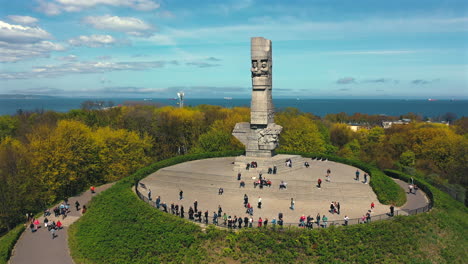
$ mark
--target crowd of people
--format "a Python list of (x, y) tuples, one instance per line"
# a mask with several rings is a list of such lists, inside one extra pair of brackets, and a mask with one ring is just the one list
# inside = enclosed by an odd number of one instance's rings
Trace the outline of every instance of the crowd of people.
[[(199, 210), (198, 205), (198, 201), (194, 201), (193, 205), (188, 208), (188, 219), (194, 221), (207, 224), (223, 225), (228, 228), (244, 228), (253, 227), (255, 222), (257, 222), (257, 227), (265, 227), (278, 225), (282, 227), (284, 225), (283, 218), (283, 213), (279, 213), (278, 220), (274, 217), (270, 222), (268, 218), (259, 217), (258, 220), (254, 220), (254, 208), (249, 201), (248, 195), (244, 194), (243, 204), (245, 209), (245, 216), (234, 215), (233, 217), (226, 212), (224, 212), (220, 204), (216, 213), (214, 210), (210, 216), (209, 210)], [(329, 224), (327, 215), (322, 215), (318, 213), (315, 218), (309, 215), (307, 217), (303, 215), (299, 218), (298, 227), (313, 228), (314, 224), (318, 227), (326, 228)], [(156, 208), (180, 217), (185, 219), (185, 207), (171, 202), (170, 212), (166, 203), (161, 201), (161, 197), (159, 195), (153, 204)], [(254, 176), (254, 188), (258, 187), (261, 189), (265, 186), (271, 187), (272, 183), (270, 179), (265, 179), (260, 171), (257, 180)], [(341, 206), (339, 201), (331, 201), (329, 213), (341, 215)], [(372, 201), (371, 207), (358, 222), (361, 223), (369, 223), (371, 220), (371, 213), (375, 206)], [(343, 222), (335, 220), (332, 224), (342, 223), (342, 225), (348, 225), (350, 220), (348, 216), (344, 215)], [(257, 162), (253, 161), (246, 164), (246, 170), (259, 167)], [(245, 183), (242, 179), (242, 173), (238, 171), (237, 179), (240, 183), (240, 187), (245, 187)], [(331, 182), (331, 169), (327, 168), (325, 176), (327, 182)], [(259, 195), (257, 206), (258, 210), (262, 209), (263, 202)], [(295, 210), (295, 200), (291, 197), (290, 206), (290, 210)], [(276, 166), (268, 169), (268, 174), (275, 174), (277, 170)], [(279, 184), (279, 189), (286, 189), (288, 184), (284, 181)], [(285, 166), (292, 167), (292, 160), (288, 158), (285, 162)], [(358, 181), (361, 173), (359, 170), (356, 170), (354, 179)], [(223, 195), (224, 190), (221, 186), (218, 190), (218, 195)], [(392, 204), (389, 215), (394, 216), (394, 207)], [(179, 200), (183, 200), (183, 191), (179, 191)], [(368, 177), (367, 173), (364, 173), (364, 183), (367, 183)], [(321, 188), (322, 181), (319, 177), (317, 187)], [(305, 160), (304, 167), (309, 168), (310, 164)], [(148, 196), (151, 201), (150, 194), (150, 190)], [(144, 187), (144, 184), (139, 185)]]
[[(60, 219), (64, 220), (71, 211), (70, 206), (68, 199), (64, 199), (60, 204), (52, 209), (53, 216), (50, 209), (46, 209), (43, 213), (43, 220), (44, 228), (47, 228), (47, 231), (51, 233), (52, 239), (55, 239), (57, 236), (56, 232), (64, 227)], [(41, 224), (39, 218), (35, 218), (32, 213), (27, 213), (26, 218), (28, 219), (29, 227), (32, 233), (37, 232), (41, 228)], [(83, 215), (87, 209), (85, 204), (81, 209), (81, 205), (78, 200), (74, 202), (76, 211), (81, 211)], [(94, 193), (94, 187), (90, 192)]]

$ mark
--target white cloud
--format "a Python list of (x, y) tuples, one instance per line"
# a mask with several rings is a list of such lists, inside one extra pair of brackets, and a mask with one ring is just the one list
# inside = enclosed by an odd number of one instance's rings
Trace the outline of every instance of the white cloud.
[(115, 44), (117, 41), (115, 38), (109, 35), (97, 35), (83, 36), (84, 35), (68, 40), (68, 43), (73, 46), (79, 46), (96, 47), (100, 47), (102, 46)]
[(123, 17), (107, 15), (102, 16), (89, 16), (84, 18), (83, 21), (84, 23), (88, 24), (97, 29), (124, 32), (127, 34), (135, 36), (144, 36), (148, 37), (152, 35), (155, 30), (153, 26), (137, 18), (129, 17)]
[(8, 16), (7, 16), (10, 20), (16, 23), (23, 24), (33, 24), (39, 21), (35, 18), (30, 16), (22, 16), (14, 15), (10, 15)]
[[(261, 22), (215, 26), (192, 28), (162, 28), (160, 38), (166, 38), (178, 43), (187, 40), (193, 40), (205, 43), (225, 43), (230, 41), (249, 40), (251, 36), (261, 35), (277, 41), (292, 40), (338, 39), (351, 37), (355, 38), (360, 36), (386, 34), (400, 34), (403, 32), (412, 33), (437, 32), (464, 32), (468, 31), (468, 17), (451, 18), (443, 17), (413, 17), (401, 19), (399, 18), (371, 18), (359, 20), (339, 21), (316, 21), (284, 16), (285, 17), (266, 18), (262, 18)], [(396, 51), (390, 51), (386, 54), (399, 53), (410, 53), (413, 51), (401, 50)], [(368, 51), (368, 54), (376, 53), (383, 54), (383, 51)], [(157, 39), (154, 43), (159, 44)]]
[(325, 52), (325, 54), (338, 55), (388, 55), (405, 54), (409, 54), (421, 52), (426, 51), (424, 50), (363, 50), (359, 51), (343, 51), (329, 52)]
[(58, 77), (70, 74), (79, 74), (102, 73), (117, 71), (142, 71), (157, 68), (161, 68), (169, 64), (175, 64), (174, 62), (160, 61), (148, 61), (122, 62), (90, 61), (88, 62), (76, 62), (57, 65), (47, 65), (34, 67), (31, 72), (6, 72), (0, 73), (0, 79), (19, 79), (42, 78)]
[(77, 61), (77, 56), (72, 54), (70, 55), (60, 57), (56, 58), (61, 61), (67, 61), (71, 62), (73, 61)]
[(61, 44), (54, 43), (46, 40), (52, 37), (50, 33), (38, 27), (31, 27), (11, 24), (1, 21), (0, 22), (0, 62), (14, 62), (36, 57), (48, 57), (51, 51), (61, 51), (65, 49)]
[(11, 43), (0, 41), (0, 62), (14, 62), (31, 58), (38, 57), (48, 57), (51, 51), (62, 51), (66, 49), (62, 46), (64, 45), (54, 43), (49, 41), (44, 41), (33, 43)]
[(46, 31), (38, 27), (32, 27), (10, 24), (0, 20), (0, 41), (4, 41), (10, 43), (32, 43), (51, 38), (51, 35)]
[(44, 0), (38, 0), (39, 5), (37, 8), (37, 10), (48, 15), (57, 15), (63, 12), (77, 12), (81, 11), (85, 9), (89, 9), (99, 5), (104, 5), (118, 7), (125, 7), (140, 11), (150, 11), (159, 8), (160, 6), (159, 4), (151, 0), (52, 0), (48, 1)]

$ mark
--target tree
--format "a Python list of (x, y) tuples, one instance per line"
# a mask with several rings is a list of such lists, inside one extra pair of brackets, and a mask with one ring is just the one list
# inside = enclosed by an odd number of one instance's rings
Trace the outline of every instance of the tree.
[(346, 124), (336, 123), (337, 124), (333, 124), (330, 130), (330, 139), (332, 144), (339, 147), (342, 147), (347, 143), (353, 138), (353, 133)]
[(41, 126), (28, 135), (30, 149), (32, 158), (31, 160), (32, 174), (36, 182), (42, 189), (38, 195), (46, 205), (60, 197), (67, 197), (76, 193), (92, 182), (97, 182), (100, 177), (98, 169), (99, 160), (97, 147), (92, 136), (91, 129), (82, 123), (77, 121), (60, 120), (55, 130), (49, 127)]
[(145, 135), (141, 137), (135, 132), (122, 129), (112, 130), (110, 127), (98, 128), (93, 134), (93, 137), (96, 143), (99, 155), (99, 169), (102, 176), (102, 181), (99, 179), (89, 179), (95, 183), (115, 181), (129, 175), (137, 169), (147, 165), (150, 161), (148, 153), (152, 147), (151, 138)]
[(284, 128), (280, 136), (280, 150), (293, 151), (305, 152), (324, 153), (326, 150), (326, 143), (314, 121), (303, 115), (295, 116), (289, 113), (277, 115), (276, 122)]
[(6, 228), (8, 230), (23, 219), (22, 216), (26, 213), (28, 209), (34, 208), (34, 198), (31, 199), (31, 192), (27, 187), (32, 185), (33, 183), (26, 172), (28, 165), (28, 158), (26, 154), (26, 148), (21, 142), (10, 137), (6, 137), (3, 141), (0, 142), (0, 231)]

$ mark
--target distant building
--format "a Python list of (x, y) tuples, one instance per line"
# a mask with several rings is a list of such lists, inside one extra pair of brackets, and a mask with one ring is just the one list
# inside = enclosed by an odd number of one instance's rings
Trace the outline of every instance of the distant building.
[(388, 129), (389, 128), (393, 126), (391, 125), (405, 125), (410, 123), (411, 121), (411, 119), (400, 119), (402, 120), (394, 121), (384, 121), (382, 122), (382, 126), (384, 129)]
[(370, 129), (369, 124), (367, 123), (362, 124), (360, 123), (348, 123), (347, 125), (351, 130), (355, 132), (362, 129)]

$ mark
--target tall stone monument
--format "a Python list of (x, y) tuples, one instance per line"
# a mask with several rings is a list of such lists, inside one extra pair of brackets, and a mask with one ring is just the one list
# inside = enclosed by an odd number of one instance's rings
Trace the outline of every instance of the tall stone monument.
[(274, 123), (274, 109), (272, 99), (272, 46), (271, 41), (262, 37), (253, 37), (251, 40), (251, 67), (252, 89), (251, 112), (251, 119), (250, 123), (244, 122), (236, 124), (232, 134), (241, 142), (246, 146), (246, 157), (271, 157), (275, 155), (274, 151), (278, 144), (278, 137), (282, 130), (282, 127)]

